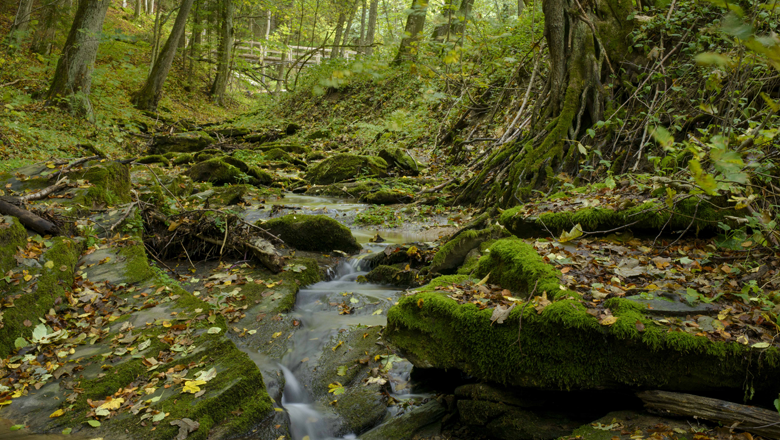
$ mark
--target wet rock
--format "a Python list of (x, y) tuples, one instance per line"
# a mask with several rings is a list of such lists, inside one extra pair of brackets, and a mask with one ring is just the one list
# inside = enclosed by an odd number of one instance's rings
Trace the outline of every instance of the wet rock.
[(367, 431), (381, 422), (387, 413), (386, 398), (382, 395), (380, 386), (376, 384), (365, 386), (361, 384), (350, 389), (337, 398), (337, 402), (334, 409), (343, 421), (343, 425), (341, 430), (344, 434), (349, 433), (360, 434)]
[(386, 161), (389, 168), (394, 168), (405, 174), (417, 176), (419, 174), (420, 166), (415, 159), (402, 149), (396, 148), (387, 148), (380, 150), (378, 156)]
[[(560, 440), (601, 440), (608, 439), (629, 440), (637, 437), (644, 434), (651, 436), (661, 428), (665, 431), (676, 432), (679, 438), (686, 438), (687, 434), (693, 439), (702, 428), (700, 420), (692, 424), (690, 420), (682, 418), (665, 418), (639, 411), (626, 410), (611, 412), (599, 419), (583, 425), (567, 435), (560, 437)], [(739, 437), (732, 434), (733, 438)]]
[(380, 265), (370, 271), (366, 276), (367, 281), (378, 284), (391, 285), (405, 288), (419, 286), (418, 277), (418, 271), (413, 269), (407, 270), (385, 265)]
[(410, 203), (414, 200), (412, 196), (406, 193), (388, 190), (382, 190), (364, 195), (359, 201), (370, 204), (383, 205), (388, 205), (406, 203)]
[(247, 183), (255, 185), (260, 184), (268, 185), (274, 181), (273, 177), (268, 173), (249, 166), (237, 159), (233, 158), (215, 158), (196, 164), (187, 171), (187, 175), (195, 181), (204, 182), (209, 182), (216, 185)]
[(503, 440), (532, 440), (555, 439), (571, 432), (579, 424), (562, 417), (545, 417), (531, 411), (522, 409), (501, 403), (473, 400), (458, 400), (458, 409), (461, 421), (465, 424), (473, 427), (477, 427), (491, 438)]
[(291, 214), (278, 218), (269, 220), (259, 225), (283, 240), (287, 245), (297, 249), (310, 251), (329, 252), (337, 250), (349, 253), (354, 253), (360, 251), (361, 247), (353, 236), (350, 230), (332, 218), (322, 215), (310, 215)]
[(226, 206), (237, 205), (241, 203), (246, 203), (244, 198), (252, 189), (249, 185), (232, 185), (221, 188), (218, 188), (213, 196), (209, 198), (209, 202), (222, 206)]
[(310, 168), (305, 178), (314, 184), (328, 184), (342, 181), (358, 177), (383, 177), (387, 176), (387, 164), (383, 159), (373, 156), (361, 156), (349, 154), (338, 154), (338, 155), (330, 157)]
[(169, 135), (159, 136), (154, 139), (151, 149), (152, 152), (160, 154), (168, 152), (174, 152), (191, 153), (199, 151), (215, 143), (215, 140), (209, 135), (202, 131), (179, 133)]
[(385, 423), (360, 436), (362, 440), (411, 439), (416, 433), (421, 431), (433, 424), (440, 422), (446, 413), (445, 407), (435, 400), (431, 400), (424, 404), (411, 408), (404, 413), (394, 417)]
[(477, 231), (470, 230), (460, 233), (443, 245), (435, 255), (430, 267), (430, 273), (441, 273), (445, 274), (452, 273), (465, 262), (467, 256), (473, 249), (477, 248), (485, 241), (498, 238), (507, 234), (501, 226), (495, 226), (493, 227)]
[(717, 315), (719, 310), (716, 305), (699, 302), (692, 305), (684, 302), (683, 298), (685, 291), (677, 293), (673, 292), (665, 292), (653, 291), (654, 296), (664, 297), (669, 299), (662, 299), (658, 298), (652, 299), (648, 299), (637, 295), (628, 297), (626, 299), (640, 305), (646, 309), (645, 314), (656, 316), (676, 316)]

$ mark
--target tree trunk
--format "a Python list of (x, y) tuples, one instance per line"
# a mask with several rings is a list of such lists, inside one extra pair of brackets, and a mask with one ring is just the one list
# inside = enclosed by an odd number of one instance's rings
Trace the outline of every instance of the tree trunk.
[(342, 10), (339, 14), (335, 30), (335, 34), (333, 46), (331, 50), (330, 57), (331, 59), (335, 59), (338, 56), (343, 32), (344, 23), (346, 19), (346, 15)]
[(438, 42), (444, 42), (449, 41), (449, 36), (452, 29), (452, 19), (455, 8), (454, 4), (454, 0), (445, 0), (444, 6), (442, 9), (445, 14), (446, 12), (447, 21), (435, 27), (431, 39)]
[(471, 13), (473, 6), (474, 0), (462, 0), (456, 16), (456, 19), (453, 24), (451, 31), (455, 36), (456, 42), (457, 40), (459, 45), (461, 40), (465, 30), (467, 22), (471, 17)]
[(138, 19), (140, 17), (142, 6), (142, 1), (144, 0), (135, 0), (134, 11), (134, 19)]
[(361, 18), (360, 35), (358, 53), (364, 54), (365, 45), (366, 27), (367, 10), (366, 5), (366, 0), (362, 0), (361, 13)]
[(355, 15), (357, 11), (358, 4), (358, 0), (355, 0), (350, 10), (349, 17), (344, 29), (342, 36), (343, 41), (341, 47), (338, 48), (338, 55), (340, 58), (344, 53), (344, 46), (349, 45), (349, 34)]
[(376, 25), (378, 13), (378, 0), (371, 0), (369, 11), (369, 17), (368, 24), (367, 35), (365, 43), (364, 54), (368, 56), (372, 55), (375, 36)]
[(414, 0), (411, 7), (412, 11), (407, 18), (405, 29), (405, 35), (400, 44), (399, 49), (393, 63), (397, 65), (403, 62), (415, 59), (417, 54), (422, 36), (422, 32), (425, 24), (428, 6), (428, 0)]
[(194, 0), (183, 0), (173, 27), (171, 33), (155, 63), (150, 74), (141, 90), (135, 95), (134, 103), (137, 109), (155, 112), (160, 99), (161, 99), (163, 86), (176, 54), (178, 44), (184, 37), (187, 19)]
[(223, 17), (218, 54), (218, 67), (217, 74), (210, 93), (214, 101), (220, 105), (224, 104), (225, 95), (230, 73), (230, 67), (234, 28), (233, 27), (234, 5), (232, 0), (222, 0), (222, 13)]
[(36, 53), (48, 56), (51, 52), (51, 47), (55, 38), (58, 18), (58, 11), (62, 9), (62, 0), (49, 0), (49, 3), (45, 5), (41, 22), (37, 30), (32, 46), (31, 50)]
[[(545, 96), (549, 90), (547, 105), (528, 106), (541, 109), (533, 115), (536, 122), (530, 132), (519, 141), (505, 145), (492, 154), (481, 167), (482, 171), (463, 185), (454, 203), (478, 203), (483, 206), (494, 204), (503, 207), (516, 205), (545, 183), (547, 178), (562, 172), (573, 172), (578, 165), (579, 151), (570, 140), (579, 140), (587, 129), (602, 118), (605, 96), (602, 92), (602, 84), (610, 79), (611, 69), (615, 62), (627, 54), (626, 37), (631, 31), (631, 24), (626, 19), (633, 7), (632, 0), (596, 0), (583, 10), (577, 0), (545, 0), (543, 6), (545, 29), (544, 33), (549, 50), (549, 76), (545, 90), (536, 96)], [(602, 44), (601, 38), (608, 38), (607, 45)]]
[(189, 51), (190, 51), (190, 61), (188, 71), (188, 82), (192, 84), (192, 77), (194, 69), (194, 62), (200, 55), (200, 49), (202, 42), (202, 34), (201, 23), (202, 19), (201, 12), (201, 6), (202, 0), (196, 0), (191, 35)]
[(33, 0), (20, 0), (15, 18), (8, 35), (7, 44), (19, 47), (21, 44), (22, 39), (28, 30), (31, 19)]
[(89, 99), (92, 73), (105, 17), (112, 0), (81, 0), (67, 39), (60, 56), (51, 86), (47, 94), (47, 103), (63, 105), (75, 113), (85, 117), (90, 121), (94, 121), (94, 117)]
[(525, 4), (523, 0), (517, 0), (517, 14), (518, 18), (522, 13), (525, 8)]

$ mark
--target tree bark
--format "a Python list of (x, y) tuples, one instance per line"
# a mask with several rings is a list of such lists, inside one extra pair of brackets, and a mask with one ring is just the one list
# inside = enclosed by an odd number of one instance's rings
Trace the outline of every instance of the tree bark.
[(360, 35), (358, 53), (364, 54), (366, 31), (366, 21), (367, 15), (366, 0), (362, 0), (361, 13), (361, 18)]
[(31, 49), (33, 52), (45, 55), (50, 54), (54, 38), (55, 38), (58, 18), (58, 11), (62, 9), (62, 0), (49, 0), (43, 9), (42, 19), (35, 36)]
[(426, 20), (428, 5), (428, 0), (414, 0), (411, 7), (412, 11), (407, 18), (405, 29), (405, 35), (400, 44), (399, 49), (393, 63), (397, 65), (405, 61), (415, 60), (419, 48), (419, 44), (422, 38), (422, 33)]
[(218, 50), (218, 69), (210, 94), (213, 100), (220, 105), (224, 104), (225, 95), (230, 73), (230, 67), (234, 30), (233, 25), (234, 5), (232, 0), (222, 0), (222, 22), (219, 49)]
[(180, 7), (178, 14), (170, 35), (155, 63), (150, 74), (141, 90), (136, 95), (134, 101), (136, 108), (149, 111), (156, 112), (159, 101), (161, 98), (164, 84), (177, 52), (178, 43), (183, 39), (187, 21), (194, 0), (183, 0)]
[(369, 11), (369, 16), (367, 34), (365, 43), (364, 54), (368, 56), (372, 55), (373, 51), (373, 46), (375, 39), (377, 17), (378, 15), (378, 0), (371, 0)]
[(336, 26), (335, 31), (334, 43), (330, 54), (330, 58), (333, 59), (337, 58), (340, 50), (340, 46), (343, 32), (344, 23), (346, 19), (346, 15), (344, 11), (340, 12), (338, 17)]
[(64, 106), (74, 112), (94, 122), (94, 116), (89, 98), (92, 73), (105, 17), (112, 0), (81, 0), (67, 39), (60, 56), (51, 86), (47, 94), (47, 102)]
[[(618, 60), (627, 54), (626, 37), (631, 31), (631, 23), (626, 18), (634, 7), (632, 0), (596, 0), (590, 3), (573, 0), (544, 0), (543, 7), (545, 28), (544, 33), (549, 49), (549, 75), (546, 88), (536, 96), (544, 96), (549, 92), (547, 105), (529, 106), (540, 110), (532, 115), (535, 122), (529, 134), (520, 140), (497, 149), (485, 162), (480, 173), (467, 181), (462, 187), (455, 203), (478, 203), (484, 206), (491, 204), (508, 207), (521, 203), (535, 189), (545, 184), (548, 178), (562, 172), (573, 173), (579, 162), (579, 151), (570, 140), (579, 140), (585, 131), (602, 118), (605, 96), (601, 85), (610, 79), (612, 60)], [(608, 38), (606, 46), (600, 38)]]
[(350, 10), (349, 17), (345, 26), (342, 36), (343, 41), (341, 47), (338, 48), (338, 55), (339, 57), (343, 56), (344, 52), (344, 46), (349, 44), (349, 34), (358, 6), (358, 0), (355, 0)]
[(522, 13), (525, 8), (525, 4), (523, 0), (517, 0), (517, 13), (518, 17), (521, 16)]
[(142, 6), (142, 1), (144, 0), (135, 0), (134, 9), (134, 18), (137, 19), (140, 17)]
[(463, 35), (465, 31), (466, 25), (468, 21), (471, 17), (471, 13), (473, 6), (474, 0), (462, 0), (456, 15), (456, 19), (452, 26), (451, 33), (455, 35), (456, 42), (457, 40), (459, 45)]
[(7, 44), (19, 47), (23, 37), (28, 30), (31, 19), (33, 0), (20, 0), (16, 15), (8, 34)]

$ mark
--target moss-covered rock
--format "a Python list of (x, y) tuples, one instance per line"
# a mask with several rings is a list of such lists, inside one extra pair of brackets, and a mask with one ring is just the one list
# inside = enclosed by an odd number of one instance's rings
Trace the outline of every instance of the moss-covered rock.
[(304, 138), (308, 140), (326, 139), (330, 138), (331, 134), (330, 130), (325, 129), (321, 129), (313, 132), (309, 134)]
[(192, 163), (196, 162), (195, 161), (194, 155), (190, 153), (184, 153), (176, 156), (171, 162), (175, 165), (184, 165)]
[(199, 151), (215, 143), (215, 140), (208, 134), (202, 131), (197, 131), (193, 132), (177, 133), (169, 135), (159, 136), (154, 139), (151, 149), (153, 153), (160, 154), (170, 152), (176, 152), (191, 153)]
[(477, 231), (471, 230), (465, 231), (459, 234), (442, 246), (435, 255), (430, 267), (430, 272), (447, 274), (453, 272), (464, 263), (468, 254), (482, 243), (488, 240), (498, 238), (505, 234), (505, 230), (499, 226), (496, 226)]
[(74, 203), (89, 207), (104, 205), (110, 206), (123, 203), (127, 203), (131, 201), (131, 196), (130, 192), (131, 186), (129, 168), (125, 165), (118, 162), (109, 161), (96, 163), (94, 162), (87, 163), (88, 167), (82, 171), (74, 173), (70, 180), (86, 180), (92, 185), (87, 191), (76, 196), (73, 200)]
[(308, 162), (312, 162), (321, 160), (326, 158), (327, 157), (324, 152), (319, 151), (315, 151), (306, 155), (306, 159)]
[(505, 211), (498, 221), (517, 237), (531, 237), (542, 236), (551, 232), (558, 234), (572, 229), (576, 224), (580, 224), (584, 231), (610, 230), (620, 226), (631, 225), (630, 229), (635, 231), (656, 232), (663, 230), (670, 232), (689, 229), (692, 234), (704, 231), (710, 233), (717, 233), (719, 221), (729, 223), (726, 217), (738, 215), (734, 210), (720, 208), (710, 201), (700, 200), (696, 197), (691, 197), (677, 203), (672, 211), (660, 200), (652, 200), (637, 205), (627, 201), (625, 207), (609, 208), (596, 207), (569, 209), (557, 212), (545, 212), (544, 205), (540, 206), (536, 212), (543, 212), (542, 214), (524, 215), (527, 207), (522, 205)]
[[(682, 332), (671, 332), (643, 314), (644, 306), (625, 299), (613, 298), (604, 303), (618, 320), (612, 325), (603, 325), (576, 299), (560, 299), (541, 309), (516, 307), (504, 324), (491, 325), (492, 308), (481, 310), (474, 304), (460, 304), (434, 287), (443, 283), (457, 282), (464, 278), (453, 276), (435, 280), (416, 294), (402, 298), (388, 313), (388, 326), (384, 336), (419, 368), (458, 369), (481, 380), (519, 386), (559, 389), (597, 389), (654, 388), (688, 392), (722, 390), (741, 391), (745, 385), (745, 369), (750, 362), (753, 383), (770, 384), (769, 394), (780, 391), (780, 384), (770, 378), (780, 375), (780, 350), (770, 348), (761, 352), (734, 342), (724, 343)], [(556, 276), (555, 269), (546, 270), (533, 264), (526, 271), (506, 279), (529, 287), (539, 280), (539, 289), (560, 289), (553, 285)], [(507, 269), (514, 263), (505, 259), (524, 249), (514, 246), (513, 240), (498, 240), (489, 254), (503, 253), (497, 263)], [(520, 313), (524, 313), (520, 333), (517, 328)], [(531, 258), (520, 255), (517, 262)]]
[(493, 439), (506, 440), (523, 440), (554, 439), (569, 433), (579, 425), (562, 417), (543, 417), (531, 411), (514, 407), (501, 403), (473, 400), (459, 400), (457, 404), (460, 418), (463, 423), (483, 432)]
[(195, 189), (192, 179), (191, 179), (185, 175), (177, 174), (166, 186), (169, 192), (178, 197), (187, 197), (193, 193)]
[(360, 434), (367, 431), (378, 424), (385, 416), (387, 412), (387, 406), (380, 386), (376, 384), (366, 386), (360, 385), (352, 388), (339, 397), (334, 408), (336, 412), (343, 420), (345, 429), (342, 429), (349, 433)]
[(405, 203), (410, 203), (414, 200), (413, 196), (405, 192), (388, 190), (382, 190), (366, 194), (360, 198), (360, 201), (368, 204), (387, 205)]
[(273, 161), (277, 160), (280, 161), (288, 161), (292, 160), (292, 156), (289, 153), (278, 148), (274, 148), (264, 153), (265, 159)]
[(167, 166), (171, 163), (165, 156), (161, 155), (150, 155), (148, 156), (142, 157), (136, 160), (137, 163), (144, 164), (153, 164), (158, 163)]
[(349, 154), (340, 154), (328, 158), (309, 169), (307, 174), (306, 179), (315, 184), (329, 184), (359, 177), (383, 177), (387, 176), (387, 164), (383, 159), (373, 156), (361, 156)]
[[(16, 267), (16, 261), (14, 257), (18, 247), (25, 247), (27, 236), (26, 228), (13, 216), (0, 216), (0, 274), (4, 274), (10, 270)], [(0, 281), (1, 285), (5, 281)]]
[(223, 152), (218, 149), (207, 149), (193, 154), (194, 162), (201, 162), (218, 157), (223, 156)]
[(274, 179), (270, 174), (254, 167), (250, 167), (238, 159), (226, 157), (220, 157), (201, 162), (191, 167), (186, 173), (192, 180), (202, 182), (209, 182), (215, 185), (246, 183), (255, 185), (260, 184), (268, 184), (272, 183)]
[(398, 148), (385, 148), (380, 151), (378, 155), (381, 158), (385, 160), (389, 168), (395, 168), (404, 174), (413, 175), (419, 175), (420, 166), (413, 157), (403, 150)]
[(209, 198), (209, 202), (213, 202), (217, 205), (225, 206), (236, 205), (240, 203), (244, 203), (244, 197), (251, 191), (251, 187), (247, 185), (232, 185), (219, 189), (215, 188), (215, 194)]
[(500, 239), (491, 247), (489, 252), (479, 260), (476, 276), (485, 276), (490, 274), (490, 282), (500, 285), (513, 291), (526, 292), (533, 288), (537, 280), (536, 294), (541, 296), (544, 291), (553, 298), (560, 291), (560, 272), (550, 265), (544, 262), (533, 247), (516, 238)]
[(366, 276), (366, 280), (373, 283), (397, 286), (402, 287), (412, 287), (419, 286), (420, 284), (417, 270), (405, 270), (391, 266), (384, 265), (380, 265), (371, 270)]
[(296, 143), (292, 143), (288, 141), (277, 141), (266, 143), (256, 148), (257, 150), (265, 152), (275, 149), (278, 149), (285, 152), (293, 154), (307, 154), (310, 152), (310, 148)]
[(322, 215), (309, 215), (291, 214), (278, 218), (269, 220), (259, 225), (283, 240), (287, 245), (300, 250), (327, 252), (338, 250), (349, 253), (354, 253), (360, 251), (361, 247), (353, 236), (350, 230), (332, 218)]

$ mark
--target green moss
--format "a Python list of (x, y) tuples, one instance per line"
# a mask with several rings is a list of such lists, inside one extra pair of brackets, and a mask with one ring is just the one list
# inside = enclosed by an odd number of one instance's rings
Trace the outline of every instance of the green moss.
[(374, 176), (383, 177), (387, 176), (387, 163), (383, 159), (373, 156), (361, 156), (349, 154), (339, 154), (325, 160), (310, 168), (306, 176), (307, 179), (316, 184), (329, 184), (363, 176)]
[[(137, 163), (146, 164), (152, 164), (159, 163), (167, 167), (170, 163), (168, 159), (163, 155), (151, 155), (140, 158), (136, 160)], [(172, 153), (167, 153), (170, 154)]]
[(334, 250), (338, 250), (349, 253), (358, 252), (361, 248), (351, 233), (349, 229), (342, 225), (337, 221), (329, 217), (321, 215), (311, 215), (291, 214), (264, 222), (260, 226), (268, 230), (281, 239), (288, 245), (297, 249), (324, 252), (330, 252)]
[(175, 165), (183, 165), (195, 162), (194, 155), (189, 153), (178, 154), (173, 160), (172, 158), (172, 163)]
[(498, 284), (505, 288), (517, 292), (528, 292), (536, 286), (536, 296), (546, 292), (551, 298), (564, 292), (560, 290), (560, 272), (550, 265), (544, 262), (533, 247), (516, 238), (509, 238), (496, 241), (487, 254), (480, 259), (476, 273), (479, 278), (490, 274), (489, 282)]
[(25, 247), (27, 236), (26, 228), (20, 223), (16, 217), (10, 216), (4, 216), (0, 218), (0, 274), (4, 274), (16, 266), (16, 261), (14, 257), (18, 247)]
[(462, 264), (465, 260), (468, 253), (473, 249), (477, 248), (483, 242), (491, 238), (496, 238), (501, 236), (505, 233), (503, 228), (499, 226), (494, 226), (480, 230), (468, 230), (461, 233), (449, 241), (438, 250), (432, 261), (430, 271), (435, 272), (452, 271)]
[(274, 149), (278, 149), (285, 152), (295, 154), (307, 154), (310, 152), (310, 148), (300, 145), (301, 144), (292, 143), (288, 140), (284, 140), (280, 141), (269, 142), (264, 144), (256, 148), (256, 149), (264, 152), (269, 151)]
[(147, 257), (143, 244), (138, 244), (124, 247), (119, 251), (119, 255), (125, 258), (124, 278), (126, 283), (135, 283), (149, 279), (154, 274), (149, 265)]
[(194, 189), (194, 185), (191, 179), (186, 176), (178, 174), (166, 186), (169, 192), (178, 197), (187, 197), (193, 193)]
[[(13, 300), (14, 307), (3, 309), (3, 336), (0, 340), (0, 357), (4, 358), (14, 351), (14, 340), (19, 337), (29, 338), (32, 333), (33, 326), (24, 326), (24, 320), (36, 321), (47, 313), (71, 286), (74, 280), (74, 269), (82, 250), (82, 243), (64, 237), (54, 237), (51, 246), (41, 256), (41, 263), (44, 267), (27, 269), (29, 274), (34, 276), (33, 280), (15, 287), (7, 285), (5, 281), (0, 280), (0, 291), (4, 293), (4, 298), (18, 293), (19, 297)], [(46, 268), (44, 264), (50, 260), (53, 264), (52, 268)]]
[(288, 161), (292, 160), (292, 156), (288, 153), (278, 148), (273, 149), (269, 150), (263, 156), (268, 160)]
[(391, 285), (403, 287), (416, 286), (420, 284), (418, 281), (417, 271), (411, 270), (406, 271), (392, 266), (380, 265), (370, 271), (366, 276), (366, 280), (373, 283)]
[[(490, 325), (491, 309), (480, 310), (473, 304), (459, 304), (446, 296), (446, 292), (433, 291), (427, 286), (415, 295), (403, 298), (389, 311), (386, 337), (418, 366), (459, 369), (479, 379), (512, 385), (562, 389), (589, 389), (631, 387), (659, 388), (692, 391), (715, 388), (741, 390), (745, 383), (745, 369), (750, 364), (755, 384), (774, 384), (771, 392), (780, 391), (780, 386), (771, 380), (780, 372), (780, 352), (770, 349), (761, 354), (737, 343), (721, 343), (679, 332), (670, 332), (641, 315), (635, 305), (624, 299), (610, 304), (618, 321), (612, 326), (603, 326), (576, 300), (557, 300), (539, 313), (531, 307), (524, 309), (523, 325), (518, 344), (518, 321), (521, 308), (517, 307), (503, 325)], [(640, 333), (636, 329), (637, 319), (645, 325), (645, 331)]]
[(110, 206), (123, 203), (127, 203), (131, 201), (130, 189), (131, 189), (129, 169), (126, 165), (117, 162), (109, 161), (96, 164), (79, 173), (74, 173), (75, 177), (70, 180), (87, 180), (92, 186), (87, 190), (86, 194), (81, 194), (73, 199), (74, 203), (80, 204), (87, 207), (102, 205), (106, 205)]

